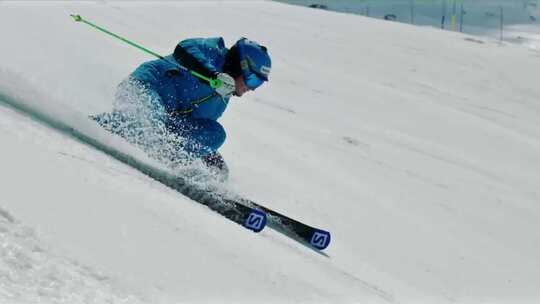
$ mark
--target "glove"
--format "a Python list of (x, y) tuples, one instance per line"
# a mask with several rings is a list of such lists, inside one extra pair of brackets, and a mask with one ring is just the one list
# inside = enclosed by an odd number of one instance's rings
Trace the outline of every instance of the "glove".
[(227, 98), (231, 96), (235, 91), (235, 80), (229, 75), (225, 73), (218, 73), (216, 78), (221, 81), (221, 86), (216, 89), (215, 91), (220, 95), (225, 98)]

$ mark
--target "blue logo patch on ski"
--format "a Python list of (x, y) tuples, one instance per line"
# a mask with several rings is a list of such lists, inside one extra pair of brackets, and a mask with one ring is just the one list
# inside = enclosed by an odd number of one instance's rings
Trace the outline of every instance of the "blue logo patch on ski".
[(253, 210), (248, 216), (243, 226), (255, 232), (259, 232), (263, 230), (266, 225), (267, 221), (267, 218), (266, 213), (263, 212), (258, 210)]
[(314, 247), (320, 250), (327, 248), (330, 243), (331, 239), (331, 236), (329, 232), (322, 230), (316, 229), (314, 232), (310, 241), (310, 244)]

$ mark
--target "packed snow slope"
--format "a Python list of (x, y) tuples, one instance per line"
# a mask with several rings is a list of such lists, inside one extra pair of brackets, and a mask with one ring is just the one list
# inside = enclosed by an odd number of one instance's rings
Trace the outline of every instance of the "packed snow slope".
[[(264, 1), (210, 1), (150, 2), (104, 1), (86, 2), (0, 1), (0, 131), (2, 150), (0, 161), (0, 303), (12, 303), (398, 303), (537, 303), (540, 299), (540, 121), (539, 53), (525, 48), (495, 44), (461, 34)], [(223, 36), (229, 45), (243, 35), (268, 46), (274, 62), (270, 83), (240, 99), (234, 99), (221, 121), (229, 135), (222, 151), (231, 169), (231, 180), (224, 186), (307, 223), (332, 231), (334, 240), (323, 256), (268, 229), (256, 235), (197, 204), (89, 144), (88, 137), (144, 160), (142, 153), (93, 125), (85, 116), (110, 110), (116, 84), (150, 56), (72, 20), (68, 15), (74, 12), (162, 54), (169, 54), (179, 40), (190, 37)]]

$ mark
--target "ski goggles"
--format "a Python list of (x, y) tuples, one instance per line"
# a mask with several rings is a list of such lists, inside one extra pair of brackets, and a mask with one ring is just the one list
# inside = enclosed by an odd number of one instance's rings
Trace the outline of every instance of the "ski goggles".
[(262, 85), (265, 81), (266, 80), (262, 79), (254, 73), (250, 73), (248, 76), (244, 76), (244, 81), (246, 85), (249, 89), (254, 90)]

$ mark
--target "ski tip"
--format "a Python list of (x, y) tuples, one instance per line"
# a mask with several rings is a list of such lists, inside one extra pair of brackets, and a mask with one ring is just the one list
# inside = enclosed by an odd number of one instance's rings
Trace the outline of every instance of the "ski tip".
[(255, 209), (250, 212), (243, 225), (244, 227), (257, 233), (261, 231), (265, 228), (267, 222), (267, 218), (266, 213), (263, 212)]
[(313, 233), (309, 244), (319, 250), (323, 250), (327, 248), (329, 245), (331, 241), (331, 236), (330, 232), (318, 229), (316, 229)]

